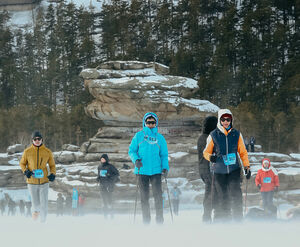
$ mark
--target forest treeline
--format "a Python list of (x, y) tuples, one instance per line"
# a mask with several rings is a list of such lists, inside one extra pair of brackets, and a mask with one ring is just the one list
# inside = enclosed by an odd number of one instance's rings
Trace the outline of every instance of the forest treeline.
[(101, 11), (97, 12), (92, 6), (85, 8), (61, 1), (56, 4), (50, 4), (47, 9), (39, 9), (35, 17), (34, 27), (24, 28), (12, 28), (9, 24), (9, 16), (7, 12), (1, 12), (0, 20), (0, 150), (5, 150), (7, 146), (16, 143), (28, 143), (32, 129), (40, 129), (46, 136), (48, 146), (56, 151), (65, 143), (81, 144), (97, 132), (100, 122), (89, 118), (84, 113), (84, 106), (93, 99), (84, 89), (82, 80), (78, 75), (83, 68), (96, 67), (99, 63), (110, 60), (127, 60), (154, 61), (170, 66), (171, 74), (190, 77), (197, 80), (200, 88), (195, 94), (194, 98), (207, 99), (222, 108), (231, 108), (235, 117), (234, 125), (242, 131), (245, 136), (255, 136), (258, 143), (262, 145), (264, 151), (293, 152), (300, 152), (300, 63), (299, 54), (300, 0), (180, 0), (176, 1), (164, 0), (134, 0), (128, 1), (112, 0), (103, 2)]

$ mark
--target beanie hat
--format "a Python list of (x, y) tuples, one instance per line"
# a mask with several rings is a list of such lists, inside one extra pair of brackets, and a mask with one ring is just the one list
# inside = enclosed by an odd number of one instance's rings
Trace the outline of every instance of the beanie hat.
[(32, 139), (37, 138), (35, 137), (40, 137), (42, 139), (43, 138), (40, 132), (38, 131), (34, 131), (32, 134)]
[(218, 119), (216, 118), (218, 117), (212, 116), (208, 116), (210, 117), (205, 118), (203, 125), (203, 133), (206, 134), (210, 134), (210, 132), (214, 130), (217, 126)]
[(108, 164), (109, 160), (109, 159), (107, 154), (103, 154), (100, 158), (101, 161), (101, 158), (104, 158)]

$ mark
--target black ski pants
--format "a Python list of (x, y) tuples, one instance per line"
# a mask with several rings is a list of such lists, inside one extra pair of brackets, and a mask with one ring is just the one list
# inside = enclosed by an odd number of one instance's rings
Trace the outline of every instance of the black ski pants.
[(110, 190), (110, 186), (106, 184), (102, 185), (100, 185), (101, 194), (103, 201), (103, 208), (105, 218), (108, 214), (110, 214), (112, 218), (113, 214), (113, 206), (112, 191)]
[(215, 187), (217, 195), (216, 205), (215, 212), (215, 216), (214, 220), (218, 221), (229, 220), (241, 221), (243, 217), (243, 210), (242, 197), (241, 184), (240, 169), (237, 169), (228, 174), (215, 174)]
[(156, 174), (154, 175), (139, 175), (139, 185), (141, 200), (142, 212), (143, 218), (143, 222), (146, 224), (150, 223), (151, 219), (150, 210), (149, 198), (150, 190), (149, 186), (151, 182), (153, 197), (154, 197), (156, 214), (156, 222), (159, 223), (163, 223), (164, 219), (163, 218), (163, 208), (162, 189), (161, 174)]

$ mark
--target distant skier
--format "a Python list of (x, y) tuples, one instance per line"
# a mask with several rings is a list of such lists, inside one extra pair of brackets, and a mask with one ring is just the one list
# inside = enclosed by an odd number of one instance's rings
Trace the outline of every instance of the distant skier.
[(278, 174), (276, 170), (271, 164), (270, 160), (268, 158), (264, 158), (262, 161), (262, 168), (258, 170), (255, 180), (256, 185), (258, 188), (260, 190), (263, 202), (263, 207), (266, 213), (276, 216), (277, 209), (276, 208), (273, 203), (273, 201), (274, 191), (278, 191), (279, 183), (279, 179)]
[(14, 202), (12, 198), (9, 198), (8, 203), (8, 215), (14, 216), (15, 214), (16, 203)]
[(250, 139), (250, 144), (251, 152), (255, 152), (255, 141), (256, 143), (255, 137), (251, 136)]
[(0, 202), (0, 207), (1, 215), (3, 216), (5, 212), (6, 208), (6, 201), (3, 199), (1, 199)]
[(177, 215), (178, 215), (179, 209), (179, 205), (181, 193), (181, 191), (176, 184), (171, 190), (172, 203), (174, 211), (174, 214)]
[[(27, 178), (28, 189), (30, 193), (31, 197), (33, 210), (32, 217), (36, 221), (40, 215), (41, 223), (46, 221), (48, 209), (48, 199), (49, 181), (53, 182), (55, 178), (56, 170), (55, 162), (51, 150), (45, 147), (43, 143), (43, 137), (39, 131), (32, 132), (32, 145), (24, 151), (23, 155), (20, 162), (20, 166), (24, 174)], [(50, 174), (48, 173), (47, 164), (49, 165), (50, 170)]]
[(58, 193), (58, 196), (56, 202), (56, 216), (63, 216), (63, 211), (64, 199), (62, 195), (62, 193)]
[(25, 204), (23, 200), (20, 200), (19, 203), (20, 215), (22, 215), (22, 217), (25, 213)]
[(103, 200), (104, 208), (103, 207), (104, 216), (107, 217), (110, 213), (111, 219), (113, 216), (113, 201), (112, 194), (114, 190), (115, 183), (119, 181), (119, 172), (115, 167), (115, 166), (109, 163), (109, 159), (107, 154), (103, 154), (100, 158), (101, 163), (98, 167), (98, 174), (97, 181), (100, 182), (100, 187), (101, 195)]
[(247, 152), (249, 152), (249, 138), (247, 136), (244, 138), (244, 142)]
[(212, 187), (212, 174), (210, 170), (210, 162), (203, 157), (203, 152), (206, 146), (206, 142), (208, 137), (211, 132), (212, 131), (216, 128), (218, 120), (217, 117), (213, 116), (210, 116), (206, 117), (203, 123), (203, 130), (201, 135), (199, 136), (197, 144), (198, 153), (199, 171), (200, 178), (201, 178), (205, 185), (205, 190), (203, 202), (203, 208), (204, 212), (203, 213), (202, 220), (205, 222), (210, 222), (212, 221), (211, 214), (212, 216), (213, 205), (212, 205), (214, 200), (215, 202), (216, 193), (212, 193), (215, 195), (214, 196), (213, 202), (211, 197)]
[(156, 215), (156, 221), (158, 224), (162, 224), (164, 220), (163, 216), (162, 187), (161, 177), (163, 176), (166, 178), (169, 170), (167, 142), (162, 134), (158, 133), (158, 118), (156, 114), (148, 111), (143, 117), (142, 130), (136, 133), (131, 142), (128, 153), (135, 167), (134, 173), (138, 175), (138, 179), (141, 198), (143, 220), (144, 224), (149, 224), (151, 220), (149, 200), (149, 185), (151, 182), (153, 195), (155, 203)]
[(242, 135), (239, 131), (233, 128), (233, 116), (230, 110), (226, 109), (220, 109), (218, 112), (218, 121), (217, 128), (211, 132), (207, 139), (207, 144), (203, 152), (203, 157), (215, 165), (213, 165), (215, 179), (214, 183), (217, 194), (217, 203), (214, 210), (219, 219), (214, 219), (221, 221), (232, 219), (236, 221), (241, 221), (243, 218), (243, 206), (242, 202), (241, 179), (240, 174), (241, 170), (239, 162), (239, 155), (242, 161), (247, 179), (250, 179), (251, 175), (247, 151), (245, 147)]
[(73, 216), (77, 216), (78, 214), (78, 195), (79, 197), (78, 190), (75, 188), (73, 188), (72, 197), (72, 214)]

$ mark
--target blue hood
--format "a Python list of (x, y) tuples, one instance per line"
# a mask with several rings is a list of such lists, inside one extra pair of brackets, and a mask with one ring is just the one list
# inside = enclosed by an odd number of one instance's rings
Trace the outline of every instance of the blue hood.
[[(143, 120), (143, 129), (148, 135), (155, 134), (158, 132), (158, 118), (156, 114), (152, 112), (148, 112), (144, 115)], [(147, 118), (150, 118), (148, 117), (153, 117), (155, 119), (156, 123), (156, 127), (151, 129), (148, 127), (147, 127), (145, 123)]]

